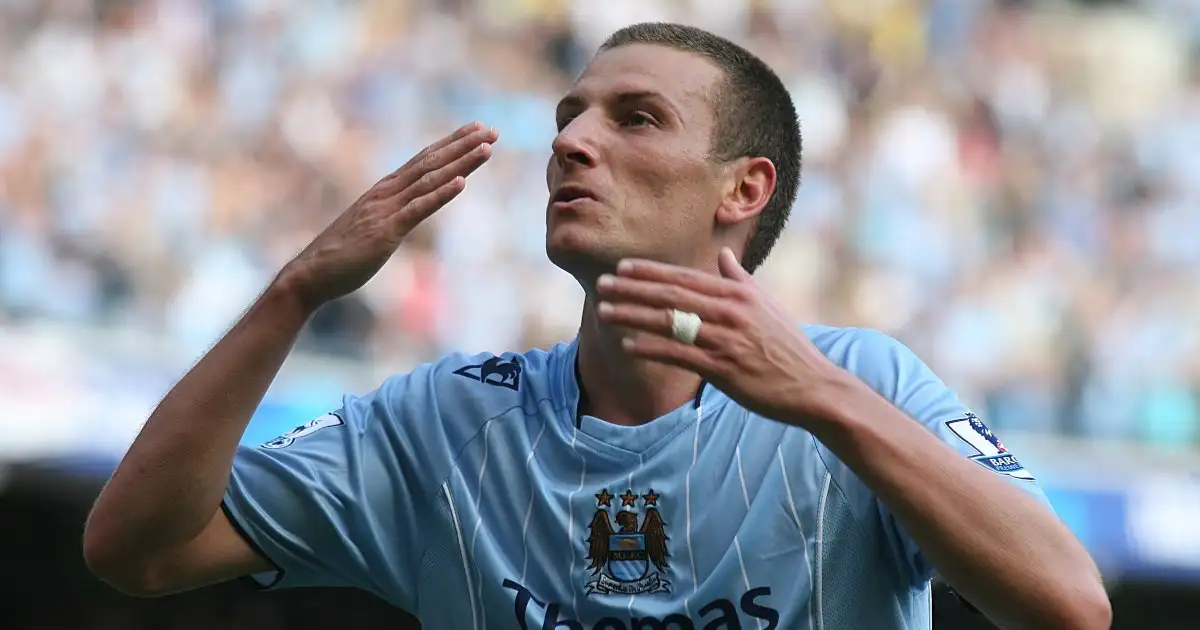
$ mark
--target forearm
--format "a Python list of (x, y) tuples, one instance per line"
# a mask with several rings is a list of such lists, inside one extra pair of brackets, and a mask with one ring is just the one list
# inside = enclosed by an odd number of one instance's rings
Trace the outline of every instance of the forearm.
[(290, 351), (309, 314), (287, 287), (277, 283), (265, 292), (230, 331), (173, 387), (153, 412), (95, 504), (85, 531), (85, 548), (91, 557), (134, 559), (187, 542), (199, 534), (217, 510), (230, 473), (236, 448), (252, 415)]
[(878, 496), (940, 574), (993, 621), (1005, 628), (1107, 628), (1108, 604), (1098, 572), (1089, 555), (1065, 525), (1034, 498), (962, 456), (849, 374), (834, 378), (820, 416), (806, 423), (815, 436), (841, 459)]

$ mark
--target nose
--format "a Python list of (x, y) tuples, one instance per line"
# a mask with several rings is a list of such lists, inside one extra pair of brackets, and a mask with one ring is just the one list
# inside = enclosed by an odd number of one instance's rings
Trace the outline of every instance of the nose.
[(556, 136), (552, 144), (554, 158), (560, 168), (566, 169), (572, 163), (577, 166), (594, 166), (597, 161), (597, 156), (595, 140), (596, 136), (595, 122), (591, 120), (593, 116), (581, 114), (569, 122)]

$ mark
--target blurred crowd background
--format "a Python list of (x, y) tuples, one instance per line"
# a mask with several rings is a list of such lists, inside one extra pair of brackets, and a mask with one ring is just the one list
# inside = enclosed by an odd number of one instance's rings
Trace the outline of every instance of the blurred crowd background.
[[(264, 439), (333, 407), (342, 391), (364, 391), (384, 377), (449, 350), (496, 351), (542, 346), (574, 336), (582, 293), (573, 280), (544, 261), (545, 162), (554, 132), (553, 106), (605, 35), (631, 22), (667, 19), (702, 26), (743, 43), (775, 67), (793, 92), (805, 133), (805, 177), (790, 225), (759, 279), (800, 321), (880, 328), (909, 344), (1000, 431), (1112, 443), (1166, 456), (1200, 446), (1200, 1), (1105, 2), (948, 0), (0, 0), (0, 460), (98, 450), (111, 456), (94, 478), (102, 478), (160, 395), (226, 329), (288, 259), (370, 185), (435, 138), (474, 118), (501, 129), (495, 157), (456, 201), (419, 230), (368, 288), (321, 310), (306, 332), (298, 355), (259, 413), (278, 420), (247, 439)], [(37, 618), (21, 628), (302, 627), (314, 605), (277, 606), (198, 595), (194, 605), (156, 609), (129, 607)], [(1200, 565), (1200, 548), (1180, 494), (1158, 494), (1155, 510), (1139, 509), (1139, 542), (1167, 564), (1183, 553)], [(1089, 517), (1126, 504), (1061, 496), (1055, 505), (1096, 551), (1126, 545), (1125, 516)], [(50, 530), (40, 522), (0, 518), (0, 539), (18, 542)], [(54, 560), (27, 566), (78, 565), (74, 520)], [(28, 497), (63, 501), (63, 482), (40, 482)], [(5, 609), (44, 590), (0, 595), (0, 626), (6, 627)], [(0, 464), (0, 506), (13, 497)], [(39, 559), (38, 546), (18, 545), (13, 553)], [(0, 552), (0, 570), (19, 565)]]
[(625, 23), (659, 19), (689, 22), (728, 35), (769, 60), (793, 91), (806, 135), (804, 184), (790, 225), (760, 280), (803, 321), (880, 328), (910, 344), (1000, 428), (1139, 440), (1167, 447), (1200, 440), (1200, 5), (1182, 0), (1081, 4), (944, 0), (690, 0), (570, 2), (563, 0), (305, 0), (303, 11), (282, 0), (6, 0), (0, 4), (0, 325), (37, 322), (134, 332), (195, 357), (225, 330), (285, 261), (366, 188), (437, 136), (473, 118), (502, 130), (495, 158), (457, 201), (420, 232), (365, 291), (326, 308), (309, 329), (303, 351), (402, 368), (445, 351), (523, 349), (574, 336), (581, 293), (572, 280), (543, 260), (544, 162), (554, 133), (553, 106), (602, 38)]

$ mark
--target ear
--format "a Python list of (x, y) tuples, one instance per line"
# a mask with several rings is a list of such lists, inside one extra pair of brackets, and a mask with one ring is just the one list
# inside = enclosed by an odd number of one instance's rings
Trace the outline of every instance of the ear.
[(729, 184), (715, 218), (719, 225), (729, 227), (757, 217), (762, 211), (774, 192), (777, 179), (776, 169), (770, 159), (761, 156), (740, 158), (728, 166)]

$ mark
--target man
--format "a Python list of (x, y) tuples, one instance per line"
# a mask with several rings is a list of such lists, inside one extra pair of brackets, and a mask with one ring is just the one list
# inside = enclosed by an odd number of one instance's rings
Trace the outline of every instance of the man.
[(935, 569), (994, 621), (1007, 628), (1107, 628), (1111, 611), (1096, 569), (1086, 552), (1047, 507), (1031, 476), (978, 419), (905, 347), (878, 332), (815, 326), (797, 329), (750, 277), (777, 239), (796, 193), (801, 139), (793, 106), (779, 79), (751, 53), (708, 33), (679, 25), (641, 24), (614, 33), (558, 107), (558, 132), (548, 168), (547, 250), (550, 260), (579, 279), (587, 294), (578, 339), (545, 352), (445, 357), (385, 382), (380, 388), (255, 449), (236, 447), (249, 418), (314, 308), (363, 286), (415, 225), (452, 199), (489, 155), (497, 133), (471, 124), (433, 145), (366, 193), (284, 269), (238, 324), (180, 381), (157, 408), (94, 507), (85, 536), (86, 559), (97, 574), (124, 591), (152, 596), (246, 575), (267, 586), (351, 586), (366, 589), (415, 614), (426, 628), (928, 628), (931, 579)]

